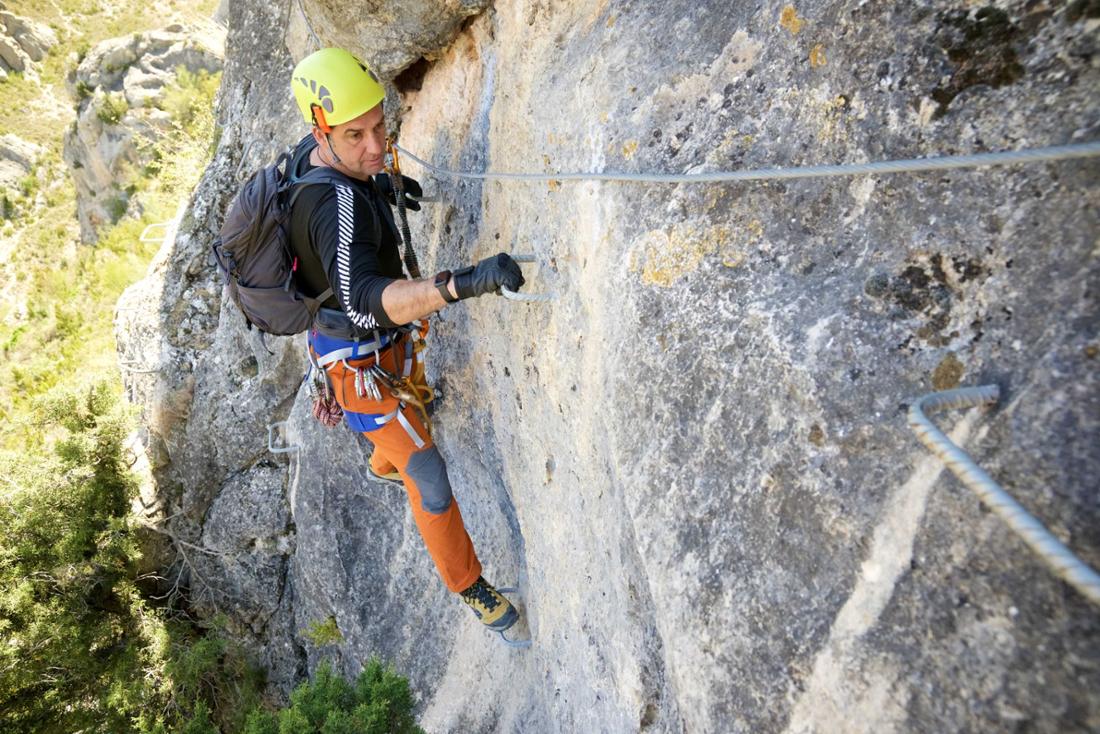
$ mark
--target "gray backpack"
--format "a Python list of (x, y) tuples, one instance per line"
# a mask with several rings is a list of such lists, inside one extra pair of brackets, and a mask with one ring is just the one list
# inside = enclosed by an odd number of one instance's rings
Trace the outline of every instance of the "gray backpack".
[(291, 208), (296, 197), (306, 185), (328, 183), (348, 183), (347, 178), (329, 168), (316, 168), (299, 177), (293, 175), (299, 163), (316, 146), (299, 144), (293, 154), (283, 152), (274, 164), (261, 169), (251, 176), (242, 187), (226, 215), (218, 236), (212, 244), (213, 254), (230, 295), (244, 315), (249, 325), (271, 335), (293, 335), (308, 329), (321, 305), (332, 293), (331, 287), (314, 298), (306, 296), (296, 289), (294, 278), (297, 262), (289, 243), (289, 224)]

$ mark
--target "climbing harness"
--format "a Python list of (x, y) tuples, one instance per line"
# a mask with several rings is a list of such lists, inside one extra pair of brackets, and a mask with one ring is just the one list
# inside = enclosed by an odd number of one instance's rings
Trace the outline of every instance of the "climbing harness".
[[(357, 397), (380, 402), (383, 398), (383, 389), (399, 401), (395, 410), (372, 419), (378, 428), (396, 419), (419, 449), (427, 445), (403, 413), (404, 408), (411, 406), (418, 414), (429, 437), (432, 433), (432, 426), (426, 405), (435, 398), (435, 393), (429, 386), (416, 384), (413, 379), (415, 355), (423, 350), (423, 332), (418, 321), (408, 327), (394, 332), (406, 334), (404, 341), (386, 332), (375, 332), (372, 338), (356, 342), (353, 346), (341, 348), (317, 356), (307, 345), (307, 353), (310, 364), (307, 379), (311, 377), (310, 384), (320, 398), (332, 394), (327, 367), (339, 363), (354, 376), (352, 380)], [(382, 367), (383, 351), (389, 347), (394, 359), (394, 370)], [(349, 361), (372, 356), (374, 362), (354, 366)], [(338, 423), (342, 412), (333, 418)], [(403, 359), (399, 352), (403, 344)], [(315, 415), (318, 410), (315, 397)]]
[(421, 279), (420, 268), (411, 241), (411, 234), (407, 217), (407, 201), (400, 166), (395, 137), (391, 136), (387, 139), (387, 150), (385, 156), (385, 169), (389, 176), (394, 193), (401, 225), (401, 233), (404, 249), (404, 263), (411, 279)]
[[(520, 640), (513, 640), (508, 638), (505, 633), (506, 629), (498, 632), (501, 639), (509, 647), (521, 649), (530, 648), (532, 644), (532, 639)], [(503, 587), (496, 590), (501, 594), (509, 593), (514, 594), (519, 598), (523, 598), (517, 587)]]
[(1100, 575), (1085, 564), (1029, 513), (964, 452), (944, 435), (923, 412), (988, 405), (996, 403), (999, 397), (998, 385), (988, 385), (980, 387), (963, 388), (930, 394), (919, 399), (909, 407), (908, 416), (909, 425), (924, 445), (945, 463), (947, 467), (1037, 553), (1056, 575), (1073, 586), (1093, 603), (1100, 604)]

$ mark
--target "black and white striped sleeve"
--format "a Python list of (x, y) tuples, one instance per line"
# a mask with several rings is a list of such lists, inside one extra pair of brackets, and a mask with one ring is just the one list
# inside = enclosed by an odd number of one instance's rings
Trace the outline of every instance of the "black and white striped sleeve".
[(375, 211), (347, 185), (335, 184), (330, 192), (319, 200), (310, 219), (310, 234), (335, 295), (351, 321), (363, 329), (399, 326), (388, 317), (382, 306), (382, 292), (394, 279), (383, 275), (379, 254), (381, 239), (381, 225)]

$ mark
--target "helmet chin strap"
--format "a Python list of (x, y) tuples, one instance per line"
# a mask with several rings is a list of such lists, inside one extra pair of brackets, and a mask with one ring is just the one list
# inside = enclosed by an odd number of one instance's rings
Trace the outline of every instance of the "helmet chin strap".
[(343, 162), (340, 158), (336, 153), (333, 147), (330, 134), (326, 132), (325, 136), (333, 160), (331, 165), (341, 164)]

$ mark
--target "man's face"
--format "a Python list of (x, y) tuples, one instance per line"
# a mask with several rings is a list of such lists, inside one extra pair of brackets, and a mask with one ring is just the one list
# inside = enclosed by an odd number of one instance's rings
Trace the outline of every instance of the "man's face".
[[(364, 114), (345, 123), (333, 126), (330, 136), (332, 148), (341, 161), (333, 166), (343, 173), (359, 180), (366, 180), (383, 170), (386, 147), (386, 133), (383, 106), (379, 104)], [(328, 144), (321, 132), (315, 127), (313, 133), (324, 153), (329, 154)], [(326, 161), (332, 155), (325, 155)]]

